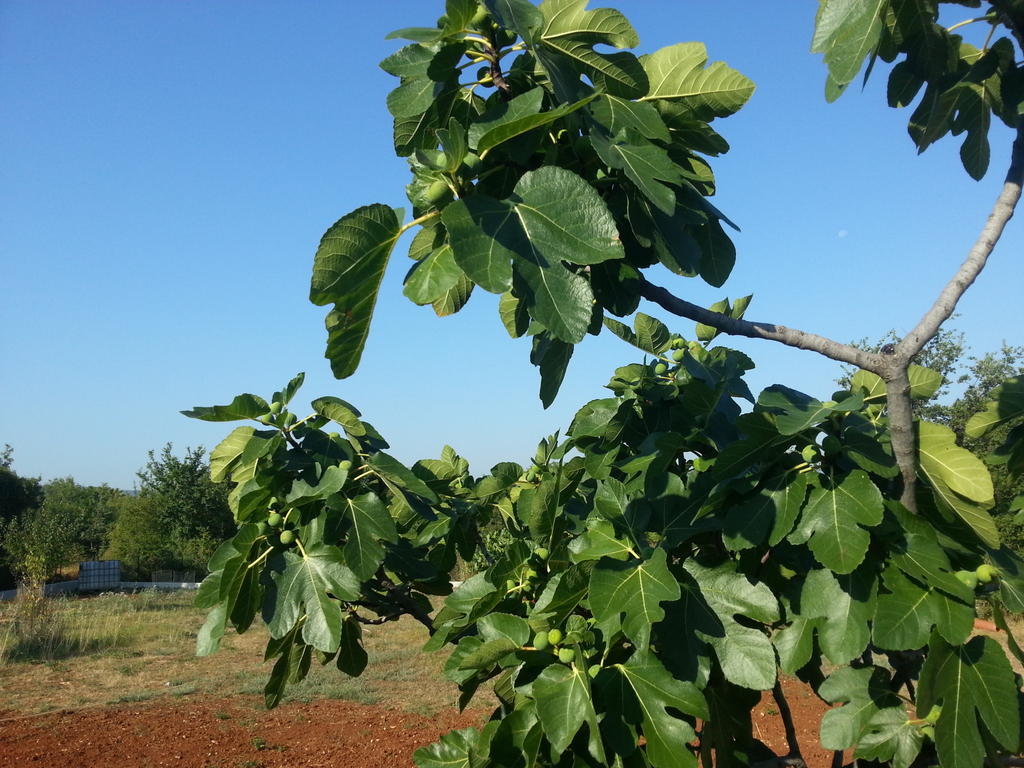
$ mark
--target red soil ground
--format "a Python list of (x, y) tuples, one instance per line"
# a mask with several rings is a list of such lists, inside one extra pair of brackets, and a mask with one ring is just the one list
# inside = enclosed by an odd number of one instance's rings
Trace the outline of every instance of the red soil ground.
[[(226, 699), (166, 699), (122, 706), (56, 712), (30, 716), (0, 712), (0, 768), (287, 768), (405, 768), (412, 765), (411, 755), (416, 748), (431, 743), (450, 730), (478, 724), (485, 716), (481, 711), (462, 713), (448, 711), (432, 717), (337, 700), (285, 704), (268, 713), (260, 700), (249, 696)], [(816, 748), (818, 724), (826, 706), (798, 683), (787, 685), (787, 692), (809, 767), (828, 768), (832, 754)], [(756, 733), (777, 752), (784, 749), (783, 729), (774, 702), (767, 696), (754, 713)]]

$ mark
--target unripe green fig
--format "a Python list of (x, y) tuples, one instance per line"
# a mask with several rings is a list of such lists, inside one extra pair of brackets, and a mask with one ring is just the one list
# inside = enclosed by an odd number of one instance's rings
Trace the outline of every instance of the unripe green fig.
[(352, 466), (352, 462), (346, 459), (339, 462), (339, 468), (345, 471), (350, 470)]
[(294, 531), (290, 530), (283, 530), (280, 534), (280, 540), (281, 544), (287, 546), (291, 544), (295, 541), (295, 535)]
[(660, 375), (664, 375), (667, 371), (667, 365), (663, 363), (659, 363), (655, 365), (654, 370), (655, 374)]
[(975, 571), (979, 582), (983, 584), (989, 584), (999, 573), (998, 569), (989, 564), (981, 564)]
[(257, 524), (258, 534), (261, 536), (267, 536), (271, 529), (267, 522), (262, 521)]
[(287, 428), (293, 425), (297, 420), (297, 416), (293, 413), (290, 412), (284, 415), (283, 426)]
[(275, 512), (269, 515), (267, 519), (267, 525), (273, 528), (280, 527), (283, 521), (283, 517), (278, 513)]
[(807, 445), (802, 449), (801, 454), (802, 459), (807, 463), (811, 463), (817, 460), (819, 453), (816, 445)]
[(558, 650), (558, 657), (561, 662), (565, 664), (570, 664), (574, 661), (576, 654), (575, 649), (564, 647)]
[(262, 423), (266, 425), (272, 425), (274, 422), (274, 418), (272, 414), (263, 414), (258, 420)]
[(977, 572), (962, 570), (954, 572), (954, 576), (966, 586), (973, 590), (978, 586), (979, 578)]
[(536, 580), (539, 576), (538, 572), (532, 568), (528, 568), (524, 573), (526, 581), (531, 581)]
[(334, 440), (340, 439), (341, 435), (337, 432), (331, 432), (327, 434), (327, 435), (329, 439)]
[(600, 673), (601, 667), (599, 664), (593, 664), (588, 669), (588, 676), (593, 679)]
[(563, 634), (561, 630), (556, 628), (548, 631), (547, 636), (548, 641), (552, 645), (556, 645), (560, 643), (563, 638)]
[(548, 648), (550, 644), (547, 632), (542, 631), (535, 634), (533, 646), (539, 650), (544, 650)]
[(686, 343), (682, 338), (678, 337), (672, 339), (671, 344), (671, 349), (681, 349), (685, 347)]
[(676, 362), (682, 362), (686, 354), (686, 350), (682, 349), (678, 349), (673, 352), (672, 359)]
[(926, 725), (921, 728), (920, 731), (922, 735), (931, 740), (934, 741), (935, 737), (935, 728), (931, 725)]
[(279, 401), (273, 401), (270, 405), (270, 414), (276, 414), (280, 413), (283, 404)]
[(941, 705), (934, 705), (928, 713), (924, 719), (929, 723), (933, 724), (937, 722), (941, 714), (942, 709)]
[(425, 191), (424, 196), (427, 202), (431, 205), (437, 205), (443, 202), (447, 202), (452, 196), (451, 190), (446, 182), (438, 180), (430, 184)]
[(842, 450), (842, 444), (840, 440), (834, 436), (830, 435), (823, 439), (822, 447), (826, 454), (832, 455), (837, 454)]
[(539, 547), (534, 550), (534, 554), (541, 560), (547, 560), (550, 555), (550, 553), (548, 549), (544, 547)]

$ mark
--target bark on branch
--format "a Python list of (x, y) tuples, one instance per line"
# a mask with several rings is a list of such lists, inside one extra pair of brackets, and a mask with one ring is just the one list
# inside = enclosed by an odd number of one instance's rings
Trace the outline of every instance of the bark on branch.
[(882, 356), (818, 335), (776, 324), (739, 319), (704, 308), (675, 296), (664, 288), (651, 283), (641, 276), (640, 281), (640, 295), (657, 304), (670, 313), (713, 327), (727, 334), (774, 341), (796, 348), (814, 351), (836, 361), (843, 362), (875, 372), (883, 369)]

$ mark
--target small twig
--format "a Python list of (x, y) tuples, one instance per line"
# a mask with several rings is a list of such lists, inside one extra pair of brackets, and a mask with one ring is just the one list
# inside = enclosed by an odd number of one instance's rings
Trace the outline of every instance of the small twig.
[(390, 614), (379, 617), (375, 619), (370, 619), (363, 616), (353, 609), (349, 609), (349, 614), (359, 623), (367, 625), (381, 625), (391, 621), (399, 620), (401, 614)]

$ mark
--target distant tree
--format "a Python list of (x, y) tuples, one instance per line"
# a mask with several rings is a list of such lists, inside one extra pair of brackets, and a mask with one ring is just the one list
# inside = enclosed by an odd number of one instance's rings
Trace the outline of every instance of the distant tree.
[(106, 547), (117, 515), (117, 507), (115, 500), (124, 495), (123, 492), (105, 485), (97, 486), (85, 486), (77, 484), (71, 477), (52, 480), (43, 486), (43, 506), (66, 522), (75, 551), (75, 556), (84, 559), (97, 559)]
[(174, 455), (172, 444), (167, 443), (158, 455), (153, 451), (149, 451), (147, 464), (137, 475), (140, 482), (140, 496), (152, 500), (158, 511), (158, 524), (169, 544), (169, 555), (163, 567), (184, 567), (204, 570), (206, 562), (216, 547), (216, 543), (235, 532), (236, 526), (228, 502), (229, 489), (224, 484), (214, 484), (210, 478), (209, 465), (204, 447), (186, 448), (183, 457)]
[(39, 479), (19, 476), (13, 469), (13, 449), (8, 443), (0, 452), (0, 522), (5, 522), (17, 518), (26, 510), (39, 506), (42, 501), (42, 490)]
[(114, 501), (117, 512), (116, 520), (110, 535), (110, 543), (104, 557), (121, 561), (124, 570), (130, 575), (147, 580), (152, 570), (178, 565), (173, 542), (167, 537), (162, 528), (163, 510), (157, 497), (153, 496), (132, 497), (125, 495)]
[(74, 551), (74, 545), (68, 520), (62, 516), (60, 511), (44, 507), (28, 509), (18, 517), (7, 522), (0, 531), (0, 545), (5, 561), (21, 582), (33, 585), (41, 585), (54, 576), (58, 569), (70, 560)]
[(15, 574), (9, 565), (4, 544), (7, 526), (41, 504), (42, 500), (42, 489), (39, 479), (18, 476), (13, 467), (14, 455), (13, 447), (6, 443), (0, 451), (0, 588), (12, 587), (15, 582)]

